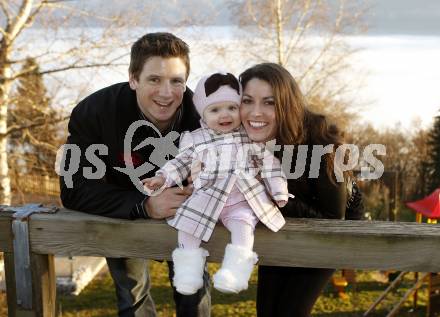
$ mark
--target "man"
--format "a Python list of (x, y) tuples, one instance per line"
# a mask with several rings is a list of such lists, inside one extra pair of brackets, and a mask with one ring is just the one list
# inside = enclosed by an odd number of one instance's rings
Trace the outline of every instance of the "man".
[[(116, 168), (125, 168), (128, 161), (134, 168), (148, 162), (155, 147), (145, 146), (130, 153), (124, 152), (124, 139), (128, 129), (135, 121), (145, 120), (159, 130), (163, 136), (172, 131), (181, 132), (187, 130), (191, 131), (199, 127), (199, 117), (192, 103), (192, 92), (185, 88), (190, 69), (189, 49), (186, 43), (169, 33), (149, 33), (137, 40), (132, 46), (129, 70), (129, 82), (115, 84), (92, 94), (79, 103), (72, 112), (69, 124), (69, 136), (66, 144), (76, 144), (81, 150), (80, 168), (72, 177), (71, 187), (65, 177), (61, 177), (61, 197), (63, 204), (67, 208), (109, 217), (128, 219), (147, 218), (162, 219), (173, 215), (177, 209), (191, 193), (190, 187), (167, 189), (157, 196), (148, 197), (136, 189), (130, 177)], [(116, 288), (119, 316), (156, 316), (155, 307), (149, 291), (149, 276), (146, 260), (107, 258), (107, 263)], [(210, 316), (210, 301), (208, 275), (205, 271), (204, 286), (195, 295), (184, 296), (174, 291), (177, 316)], [(104, 144), (109, 152), (98, 157), (105, 163), (105, 175), (99, 179), (92, 179), (83, 176), (83, 168), (94, 166), (85, 157), (86, 149), (93, 144)], [(144, 125), (136, 130), (133, 136), (131, 149), (148, 138), (158, 138), (159, 136), (153, 127)], [(151, 170), (141, 178), (153, 176), (158, 167)], [(170, 263), (170, 279), (174, 273)]]

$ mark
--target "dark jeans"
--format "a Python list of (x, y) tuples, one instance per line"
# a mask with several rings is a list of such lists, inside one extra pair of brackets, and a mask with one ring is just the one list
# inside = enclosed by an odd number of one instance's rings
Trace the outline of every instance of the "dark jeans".
[(285, 267), (259, 266), (258, 271), (257, 306), (257, 317), (309, 317), (314, 304), (335, 270), (331, 269), (301, 268), (293, 267)]
[[(150, 281), (148, 269), (148, 261), (140, 259), (114, 258), (106, 258), (109, 270), (115, 284), (117, 298), (118, 312), (118, 316), (123, 317), (156, 317), (156, 311), (154, 303), (150, 293)], [(209, 275), (205, 268), (204, 281), (204, 287), (195, 294), (188, 296), (181, 295), (174, 290), (173, 296), (176, 304), (176, 317), (210, 317), (210, 292)], [(173, 275), (173, 269), (172, 262), (168, 262), (170, 281)]]

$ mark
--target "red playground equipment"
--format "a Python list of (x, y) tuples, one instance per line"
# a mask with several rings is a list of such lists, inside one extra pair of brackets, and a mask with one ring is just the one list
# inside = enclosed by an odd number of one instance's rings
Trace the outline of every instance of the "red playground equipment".
[[(407, 291), (403, 297), (385, 317), (393, 317), (398, 316), (398, 312), (401, 307), (410, 296), (413, 295), (413, 304), (415, 309), (417, 305), (418, 295), (417, 290), (423, 285), (425, 281), (428, 281), (428, 293), (427, 317), (440, 317), (440, 274), (431, 272), (414, 272), (414, 278), (415, 282), (413, 286)], [(440, 219), (440, 187), (428, 196), (422, 199), (412, 202), (405, 202), (406, 206), (416, 212), (416, 220), (419, 224), (423, 222), (423, 217), (425, 217), (427, 223), (436, 224), (439, 217)], [(379, 297), (368, 309), (363, 315), (363, 317), (367, 317), (379, 304), (386, 296), (390, 292), (398, 285), (409, 272), (401, 272), (382, 294)]]
[[(405, 205), (415, 211), (418, 217), (425, 216), (432, 224), (432, 220), (437, 220), (440, 216), (440, 187), (428, 196), (420, 200), (412, 202), (407, 202)], [(421, 222), (421, 219), (417, 219), (418, 222)]]
[[(436, 224), (439, 217), (440, 219), (440, 188), (437, 188), (436, 190), (426, 197), (420, 200), (412, 202), (407, 202), (406, 206), (410, 208), (416, 212), (416, 221), (420, 223), (423, 222), (423, 217), (426, 217), (427, 223)], [(430, 317), (440, 316), (440, 277), (439, 273), (430, 273), (428, 278), (429, 280), (429, 296), (428, 305), (427, 316)], [(417, 291), (414, 295), (414, 303), (416, 306), (417, 298)]]

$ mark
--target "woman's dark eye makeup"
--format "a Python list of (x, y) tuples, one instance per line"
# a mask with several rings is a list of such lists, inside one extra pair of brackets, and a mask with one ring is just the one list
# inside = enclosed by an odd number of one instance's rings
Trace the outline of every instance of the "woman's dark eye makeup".
[(275, 103), (274, 99), (271, 97), (267, 98), (264, 98), (264, 104), (270, 105), (274, 105)]

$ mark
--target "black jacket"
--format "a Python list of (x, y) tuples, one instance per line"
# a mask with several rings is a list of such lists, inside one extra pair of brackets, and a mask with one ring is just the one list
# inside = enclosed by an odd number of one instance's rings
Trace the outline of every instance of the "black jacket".
[[(73, 109), (68, 127), (69, 135), (66, 144), (76, 144), (81, 150), (79, 169), (73, 176), (73, 189), (67, 186), (64, 177), (60, 177), (61, 191), (61, 200), (66, 208), (115, 218), (132, 219), (146, 216), (146, 212), (140, 212), (139, 208), (146, 196), (135, 188), (128, 175), (114, 169), (114, 167), (125, 167), (124, 155), (131, 155), (134, 167), (138, 166), (149, 160), (153, 147), (147, 146), (131, 153), (124, 153), (124, 138), (128, 128), (133, 122), (142, 119), (140, 110), (137, 105), (136, 94), (125, 81), (105, 88), (94, 93), (83, 100)], [(199, 127), (199, 116), (192, 102), (192, 93), (188, 88), (184, 94), (183, 105), (179, 108), (181, 112), (173, 126), (173, 130), (180, 133), (187, 130), (191, 131)], [(87, 179), (83, 174), (83, 167), (92, 167), (93, 173), (98, 169), (85, 158), (86, 149), (92, 144), (105, 144), (108, 148), (108, 153), (104, 155), (96, 155), (105, 163), (105, 176), (98, 179)], [(136, 130), (131, 149), (148, 137), (158, 137), (157, 133), (151, 128), (144, 126)], [(158, 167), (157, 167), (143, 177), (153, 176)], [(65, 170), (68, 170), (69, 154), (67, 157)], [(180, 139), (176, 138), (176, 146)]]
[[(302, 176), (296, 179), (288, 179), (288, 187), (289, 193), (294, 195), (296, 198), (289, 198), (288, 203), (281, 210), (285, 217), (302, 218), (314, 218), (337, 219), (343, 219), (345, 214), (347, 199), (347, 189), (346, 182), (335, 182), (331, 180), (327, 173), (323, 157), (321, 161), (320, 170), (317, 178), (310, 178), (309, 174), (313, 144), (309, 144), (309, 149), (305, 166), (305, 170)], [(293, 155), (290, 172), (294, 173), (297, 156), (296, 150)]]

